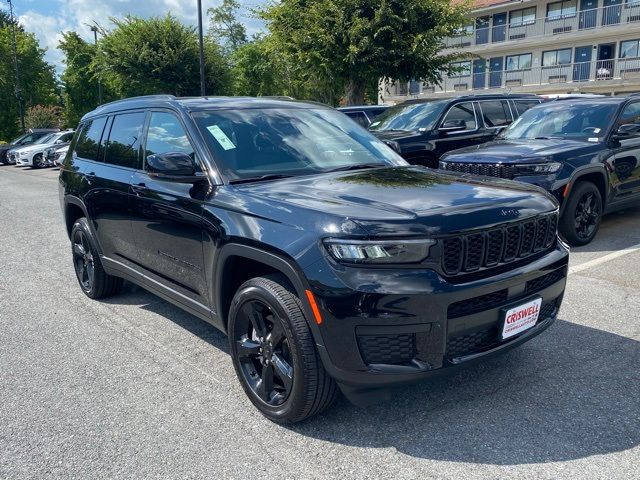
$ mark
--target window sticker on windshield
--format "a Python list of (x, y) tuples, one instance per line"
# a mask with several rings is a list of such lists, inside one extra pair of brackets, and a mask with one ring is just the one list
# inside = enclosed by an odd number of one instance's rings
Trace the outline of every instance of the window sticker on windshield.
[(596, 137), (589, 137), (588, 140), (590, 142), (597, 142), (600, 140)]
[(593, 128), (593, 132), (596, 134), (600, 133), (601, 129), (599, 128)]
[(371, 123), (370, 127), (373, 127), (378, 125), (379, 123), (380, 125), (380, 121), (376, 121), (372, 123)]
[(236, 147), (233, 143), (223, 131), (221, 128), (216, 125), (212, 125), (207, 127), (207, 129), (214, 137), (220, 145), (224, 150), (230, 150), (236, 148)]

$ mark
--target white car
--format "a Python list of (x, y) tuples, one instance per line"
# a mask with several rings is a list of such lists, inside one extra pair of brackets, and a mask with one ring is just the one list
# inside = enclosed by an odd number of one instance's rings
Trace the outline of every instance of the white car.
[(61, 147), (51, 147), (46, 150), (45, 155), (45, 160), (48, 166), (61, 166), (65, 158), (69, 148), (69, 143)]
[(61, 146), (70, 142), (74, 132), (71, 130), (53, 133), (42, 138), (30, 145), (14, 149), (8, 153), (12, 161), (15, 160), (16, 166), (30, 166), (34, 168), (41, 168), (47, 166), (47, 162), (45, 158), (45, 152), (49, 147)]

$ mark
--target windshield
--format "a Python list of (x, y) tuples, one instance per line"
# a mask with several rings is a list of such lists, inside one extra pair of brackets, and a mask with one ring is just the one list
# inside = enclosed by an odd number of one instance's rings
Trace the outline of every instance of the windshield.
[(400, 104), (390, 108), (378, 117), (370, 126), (370, 130), (375, 131), (410, 130), (416, 130), (422, 128), (426, 130), (432, 130), (444, 107), (445, 102), (432, 102), (430, 103), (422, 103)]
[(527, 139), (560, 138), (570, 138), (581, 140), (599, 139), (605, 135), (616, 111), (618, 105), (610, 104), (582, 102), (578, 103), (570, 103), (562, 101), (543, 104), (529, 109), (506, 129), (499, 137), (510, 140)]
[(219, 110), (193, 112), (193, 117), (214, 154), (216, 162), (225, 175), (232, 180), (252, 179), (268, 175), (298, 176), (326, 172), (331, 170), (357, 168), (361, 166), (407, 165), (405, 161), (391, 149), (343, 114), (331, 109), (268, 108), (264, 109)]
[(43, 144), (47, 143), (52, 142), (55, 140), (56, 134), (48, 134), (33, 142), (35, 144)]

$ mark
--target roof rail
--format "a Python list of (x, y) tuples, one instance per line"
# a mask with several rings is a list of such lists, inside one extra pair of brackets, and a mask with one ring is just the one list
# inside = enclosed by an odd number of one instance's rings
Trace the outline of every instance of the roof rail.
[(99, 105), (95, 110), (99, 110), (104, 107), (116, 104), (127, 101), (145, 99), (168, 100), (174, 100), (177, 98), (173, 95), (167, 94), (157, 94), (153, 95), (149, 95), (130, 97), (122, 99), (115, 100), (110, 102)]

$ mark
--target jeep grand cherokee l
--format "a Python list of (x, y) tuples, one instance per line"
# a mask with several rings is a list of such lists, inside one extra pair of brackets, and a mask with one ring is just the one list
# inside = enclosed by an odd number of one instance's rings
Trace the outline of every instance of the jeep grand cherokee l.
[(561, 204), (560, 231), (570, 244), (576, 246), (587, 244), (595, 237), (603, 214), (640, 203), (640, 96), (573, 99), (549, 102), (528, 111), (500, 135), (496, 141), (451, 152), (442, 158), (439, 167), (446, 170), (514, 179), (540, 186), (552, 193)]
[(88, 297), (96, 299), (119, 292), (123, 278), (138, 284), (228, 333), (232, 363), (247, 395), (263, 414), (277, 422), (297, 422), (328, 407), (341, 389), (354, 403), (365, 403), (389, 387), (429, 377), (515, 347), (545, 330), (555, 319), (562, 300), (567, 272), (568, 249), (556, 236), (557, 202), (538, 188), (507, 181), (469, 178), (408, 165), (392, 150), (341, 113), (318, 105), (285, 100), (241, 98), (179, 99), (169, 96), (153, 96), (124, 100), (102, 106), (83, 117), (60, 173), (60, 197), (79, 286)]
[(528, 109), (543, 102), (540, 97), (528, 94), (486, 94), (484, 95), (467, 95), (449, 99), (433, 100), (421, 99), (407, 101), (390, 108), (374, 120), (369, 129), (379, 138), (388, 143), (406, 159), (409, 163), (437, 168), (440, 156), (451, 150), (484, 143), (494, 139), (496, 135)]

